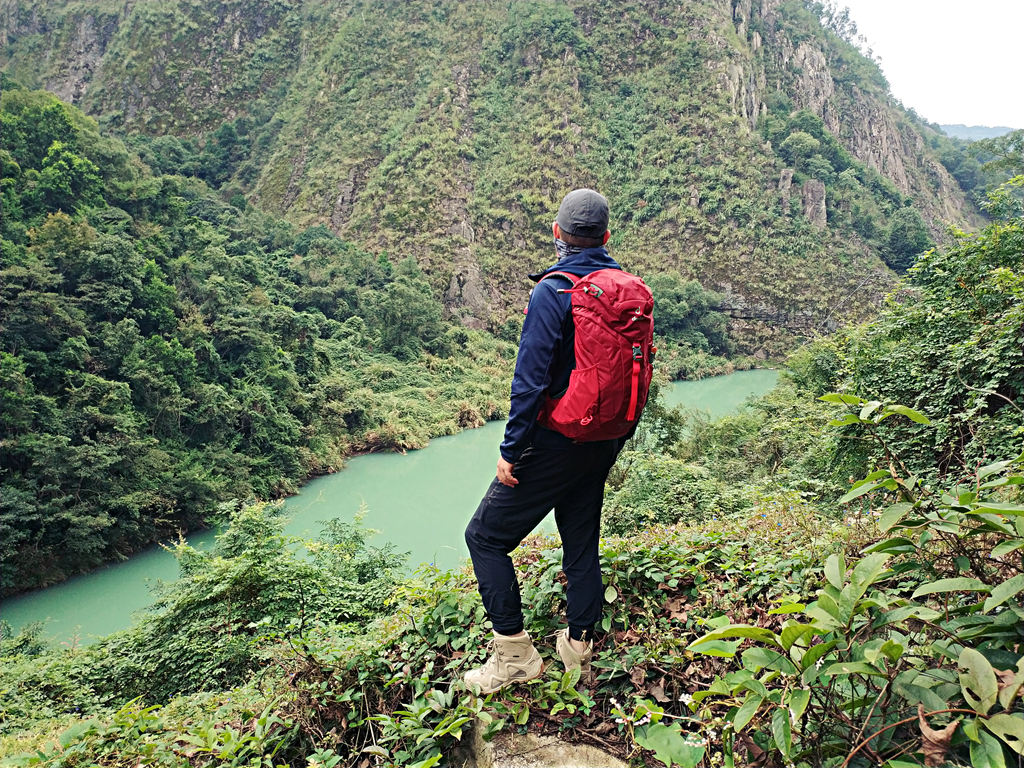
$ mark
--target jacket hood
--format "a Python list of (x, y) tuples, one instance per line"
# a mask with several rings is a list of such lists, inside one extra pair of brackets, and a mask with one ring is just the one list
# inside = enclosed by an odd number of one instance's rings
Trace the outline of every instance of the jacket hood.
[(592, 272), (602, 269), (621, 269), (620, 265), (610, 256), (606, 248), (602, 246), (584, 249), (577, 253), (568, 256), (543, 271), (528, 274), (529, 279), (537, 283), (547, 274), (554, 271), (562, 271), (582, 277)]

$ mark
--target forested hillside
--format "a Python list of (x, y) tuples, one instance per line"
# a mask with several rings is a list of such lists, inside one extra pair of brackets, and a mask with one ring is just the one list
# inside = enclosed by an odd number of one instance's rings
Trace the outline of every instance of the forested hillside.
[(448, 314), (472, 327), (499, 328), (512, 316), (521, 273), (548, 262), (547, 225), (564, 190), (590, 184), (605, 191), (613, 204), (613, 249), (626, 266), (645, 273), (673, 268), (722, 292), (741, 350), (783, 349), (794, 331), (828, 328), (868, 313), (899, 271), (952, 223), (964, 225), (973, 215), (957, 183), (937, 160), (940, 135), (894, 105), (878, 67), (842, 38), (846, 28), (820, 5), (792, 1), (551, 3), (366, 2), (332, 3), (197, 1), (125, 4), (108, 0), (35, 4), (6, 0), (0, 13), (0, 67), (27, 86), (49, 88), (127, 137), (154, 171), (195, 173), (220, 189), (223, 199), (282, 215), (299, 226), (323, 225), (344, 239), (396, 262), (413, 255)]
[(337, 468), (352, 451), (421, 447), (427, 440), (504, 414), (513, 346), (479, 332), (449, 325), (414, 260), (392, 263), (339, 239), (321, 227), (298, 232), (288, 223), (222, 203), (201, 180), (153, 175), (118, 141), (102, 137), (92, 121), (48, 95), (5, 85), (0, 107), (3, 220), (0, 232), (0, 594), (50, 583), (215, 519), (219, 503), (233, 499), (270, 498), (294, 491), (309, 476)]

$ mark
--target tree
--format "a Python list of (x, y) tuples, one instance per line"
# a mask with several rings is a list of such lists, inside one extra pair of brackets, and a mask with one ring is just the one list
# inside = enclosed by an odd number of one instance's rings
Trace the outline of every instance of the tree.
[(996, 158), (982, 165), (983, 170), (1006, 171), (1010, 176), (1024, 174), (1024, 128), (995, 138), (976, 141), (971, 147), (993, 154)]
[(102, 180), (97, 166), (89, 159), (73, 152), (67, 144), (55, 140), (51, 145), (42, 163), (42, 169), (39, 176), (39, 187), (48, 210), (78, 211), (82, 207), (99, 204), (102, 200)]
[(800, 168), (812, 157), (820, 151), (821, 143), (808, 132), (798, 130), (790, 134), (782, 143), (779, 148), (784, 159), (793, 166)]
[(893, 214), (888, 232), (883, 258), (892, 269), (901, 272), (905, 271), (911, 266), (919, 255), (935, 245), (918, 211), (912, 207), (906, 207), (898, 210)]

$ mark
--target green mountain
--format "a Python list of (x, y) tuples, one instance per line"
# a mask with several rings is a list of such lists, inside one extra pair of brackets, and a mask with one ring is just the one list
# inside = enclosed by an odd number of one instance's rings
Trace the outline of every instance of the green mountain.
[(0, 68), (23, 85), (51, 90), (126, 137), (156, 171), (198, 174), (221, 189), (224, 199), (283, 216), (301, 227), (323, 224), (345, 240), (394, 261), (413, 255), (450, 316), (472, 327), (509, 328), (524, 297), (521, 273), (551, 261), (547, 227), (561, 194), (577, 185), (592, 185), (606, 192), (613, 205), (613, 248), (624, 265), (642, 273), (675, 270), (723, 293), (741, 351), (779, 350), (798, 332), (827, 328), (870, 313), (897, 271), (952, 224), (970, 224), (974, 215), (961, 189), (935, 156), (943, 137), (894, 103), (878, 67), (841, 37), (842, 27), (798, 0), (581, 3), (338, 2), (302, 3), (286, 0), (142, 3), (86, 0), (40, 4), (9, 0), (0, 4)]

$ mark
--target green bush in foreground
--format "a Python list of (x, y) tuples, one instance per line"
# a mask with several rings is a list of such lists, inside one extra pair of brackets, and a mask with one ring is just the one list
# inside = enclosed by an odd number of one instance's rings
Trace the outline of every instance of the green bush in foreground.
[(224, 689), (239, 684), (267, 661), (267, 647), (287, 635), (329, 625), (337, 632), (358, 633), (369, 621), (390, 611), (403, 560), (388, 547), (381, 549), (365, 544), (370, 532), (356, 524), (328, 521), (319, 540), (307, 542), (282, 534), (284, 522), (277, 507), (261, 504), (234, 509), (227, 529), (219, 535), (212, 551), (202, 552), (180, 542), (175, 549), (183, 576), (161, 587), (155, 604), (129, 629), (109, 635), (93, 645), (67, 651), (49, 651), (36, 641), (38, 627), (13, 639), (0, 638), (0, 690), (5, 691), (0, 708), (0, 734), (10, 734), (39, 719), (119, 707), (133, 697), (151, 703), (165, 702), (177, 694)]
[(1024, 590), (1024, 507), (1018, 487), (1024, 484), (1024, 456), (982, 467), (953, 487), (939, 492), (912, 475), (878, 433), (880, 423), (899, 414), (926, 426), (929, 419), (905, 406), (887, 406), (850, 395), (825, 395), (823, 399), (849, 406), (852, 411), (832, 422), (839, 426), (858, 424), (879, 440), (886, 466), (860, 480), (839, 502), (861, 504), (863, 513), (875, 517), (882, 539), (871, 544), (849, 568), (842, 554), (832, 554), (824, 563), (824, 581), (813, 602), (791, 601), (774, 612), (791, 616), (780, 627), (722, 621), (687, 648), (692, 652), (737, 659), (740, 663), (693, 696), (692, 710), (705, 722), (721, 722), (723, 755), (776, 753), (789, 764), (812, 766), (876, 764), (893, 768), (918, 764), (903, 758), (919, 750), (927, 765), (958, 764), (999, 767), (1013, 764), (1024, 751), (1024, 708), (1018, 698), (1024, 679), (1024, 656), (1019, 652), (1024, 613), (1019, 597)]

